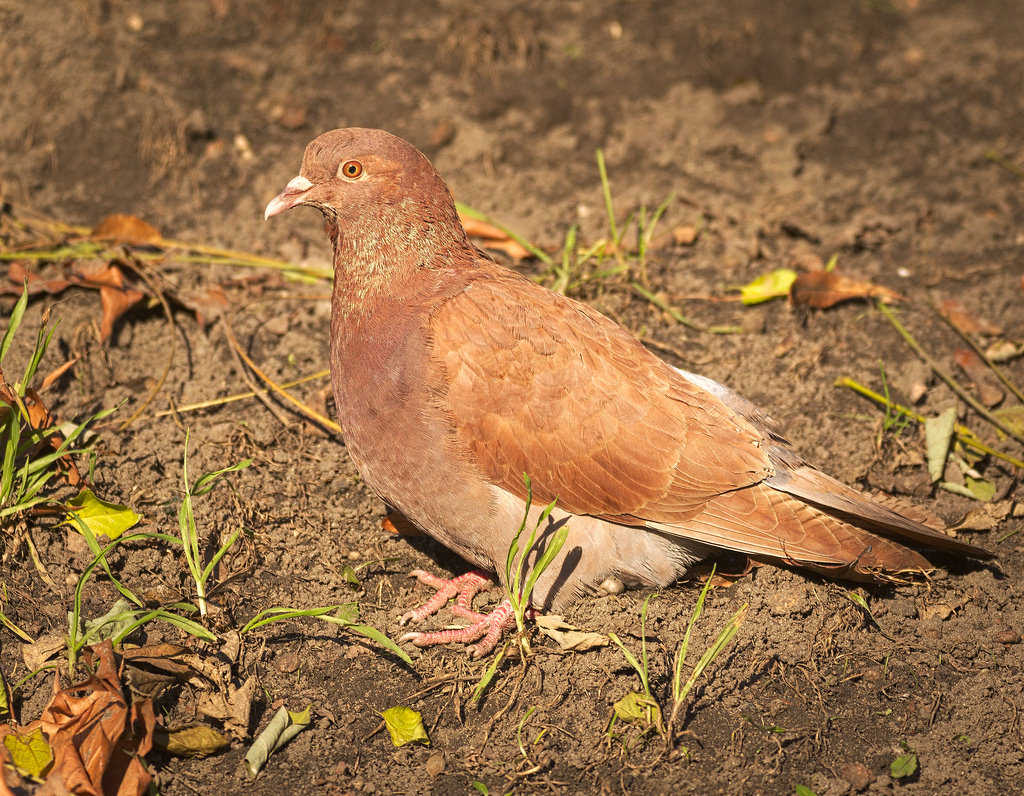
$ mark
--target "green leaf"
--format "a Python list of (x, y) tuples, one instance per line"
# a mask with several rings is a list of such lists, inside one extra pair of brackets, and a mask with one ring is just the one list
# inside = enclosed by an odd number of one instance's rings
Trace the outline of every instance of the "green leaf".
[(67, 504), (74, 509), (68, 513), (68, 519), (63, 524), (70, 524), (73, 517), (85, 523), (94, 535), (104, 534), (113, 541), (139, 522), (140, 516), (128, 507), (104, 501), (96, 497), (90, 489), (85, 488)]
[(978, 501), (987, 502), (992, 500), (996, 493), (996, 486), (994, 482), (986, 479), (974, 478), (966, 474), (964, 477), (966, 487), (972, 497)]
[(797, 277), (797, 272), (787, 268), (781, 268), (758, 277), (740, 288), (742, 304), (750, 305), (760, 303), (775, 298), (787, 296)]
[(795, 792), (796, 796), (817, 796), (813, 790), (806, 786), (801, 784), (795, 784)]
[(1016, 434), (1024, 435), (1024, 406), (1018, 405), (992, 410), (992, 414), (996, 417), (1008, 428)]
[(930, 417), (925, 419), (925, 433), (928, 470), (932, 483), (938, 482), (943, 476), (946, 462), (956, 426), (957, 412), (956, 406), (951, 406), (935, 417)]
[(623, 721), (631, 723), (642, 723), (653, 726), (660, 726), (661, 709), (653, 699), (639, 692), (630, 692), (626, 696), (614, 703), (613, 707), (616, 717)]
[(893, 761), (890, 766), (890, 773), (893, 778), (899, 779), (911, 776), (918, 770), (918, 759), (915, 753), (911, 752), (900, 756)]
[(45, 774), (53, 762), (54, 757), (52, 749), (43, 734), (41, 728), (37, 728), (30, 733), (22, 735), (12, 733), (4, 737), (3, 742), (9, 753), (11, 761), (23, 775), (41, 779)]
[(379, 714), (384, 720), (392, 741), (397, 748), (409, 743), (422, 743), (426, 745), (430, 744), (422, 719), (421, 713), (408, 707), (402, 706), (397, 706), (388, 709)]

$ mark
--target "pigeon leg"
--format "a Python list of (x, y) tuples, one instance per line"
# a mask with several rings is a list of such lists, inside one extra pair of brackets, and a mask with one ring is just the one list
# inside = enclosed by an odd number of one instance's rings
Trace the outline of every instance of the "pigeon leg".
[(456, 615), (470, 620), (474, 623), (468, 627), (426, 632), (411, 632), (403, 635), (398, 641), (411, 641), (415, 646), (424, 647), (448, 643), (465, 643), (478, 642), (467, 649), (472, 658), (478, 658), (490, 652), (495, 648), (505, 629), (512, 624), (513, 612), (510, 601), (506, 598), (491, 613), (481, 613), (471, 610), (473, 596), (493, 584), (486, 574), (475, 570), (455, 578), (447, 579), (437, 577), (421, 570), (415, 570), (409, 574), (437, 591), (434, 596), (423, 605), (404, 614), (400, 619), (401, 624), (420, 620), (437, 612), (452, 598), (457, 597), (451, 611)]

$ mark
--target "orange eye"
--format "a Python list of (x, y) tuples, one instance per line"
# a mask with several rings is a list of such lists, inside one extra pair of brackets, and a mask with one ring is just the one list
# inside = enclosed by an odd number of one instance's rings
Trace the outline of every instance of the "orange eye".
[(353, 160), (344, 163), (339, 170), (339, 175), (346, 177), (350, 179), (355, 179), (362, 175), (363, 171), (363, 167), (361, 163)]

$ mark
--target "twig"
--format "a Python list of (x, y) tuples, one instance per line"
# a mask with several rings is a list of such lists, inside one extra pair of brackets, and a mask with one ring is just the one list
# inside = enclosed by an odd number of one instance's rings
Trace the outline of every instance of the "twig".
[(990, 161), (1006, 169), (1019, 178), (1024, 179), (1024, 169), (1008, 158), (992, 148), (988, 148), (985, 153), (985, 157)]
[[(846, 387), (890, 409), (921, 423), (926, 422), (926, 418), (901, 405), (894, 402), (851, 379), (847, 377), (841, 377), (834, 382), (835, 386)], [(1024, 469), (1024, 462), (990, 447), (981, 442), (976, 437), (967, 427), (957, 424), (955, 430), (959, 442), (980, 452), (1002, 460), (1018, 468)]]
[(169, 326), (171, 336), (168, 356), (164, 370), (150, 394), (140, 405), (130, 417), (120, 424), (118, 430), (123, 431), (143, 413), (153, 401), (162, 388), (168, 376), (173, 363), (176, 345), (176, 330), (172, 312), (164, 294), (156, 285), (149, 274), (134, 263), (131, 256), (124, 258), (123, 262), (143, 280), (161, 304)]
[[(260, 389), (255, 391), (251, 391), (175, 407), (175, 408), (158, 412), (152, 415), (153, 419), (181, 413), (220, 406), (229, 403), (256, 397), (257, 393), (265, 394), (271, 390), (265, 389)], [(280, 385), (283, 390), (330, 375), (330, 370), (323, 370)]]
[(57, 595), (61, 595), (61, 591), (50, 576), (46, 568), (39, 557), (38, 553), (29, 530), (26, 526), (24, 530), (24, 537), (33, 563), (40, 577), (49, 588)]
[(1008, 436), (1024, 445), (1024, 436), (1013, 431), (990, 412), (978, 401), (958, 384), (952, 376), (939, 366), (937, 362), (923, 350), (916, 340), (895, 316), (891, 309), (882, 303), (878, 303), (878, 307), (881, 312), (915, 352), (950, 389), (977, 413), (991, 424)]
[[(338, 435), (341, 435), (341, 428), (339, 424), (315, 411), (294, 397), (266, 375), (244, 351), (239, 345), (232, 332), (226, 315), (223, 315), (225, 332), (234, 351), (255, 374), (269, 386), (271, 390), (277, 393), (294, 406), (308, 419), (312, 420)], [(251, 385), (257, 397), (270, 407), (270, 403), (264, 392)], [(279, 416), (273, 408), (272, 410), (284, 426), (287, 422)]]

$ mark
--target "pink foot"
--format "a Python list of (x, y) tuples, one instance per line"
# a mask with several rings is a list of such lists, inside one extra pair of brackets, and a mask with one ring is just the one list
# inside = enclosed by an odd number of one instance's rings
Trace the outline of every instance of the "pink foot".
[(469, 643), (480, 640), (467, 649), (471, 657), (478, 658), (490, 653), (500, 640), (504, 630), (512, 624), (513, 613), (510, 601), (506, 598), (490, 613), (479, 613), (471, 609), (472, 598), (478, 593), (493, 584), (484, 573), (474, 570), (453, 579), (443, 579), (421, 570), (415, 570), (409, 574), (421, 582), (437, 590), (434, 596), (423, 605), (404, 614), (400, 619), (402, 626), (411, 621), (418, 621), (437, 612), (453, 597), (458, 596), (451, 612), (474, 623), (468, 627), (428, 632), (411, 632), (402, 636), (399, 641), (411, 641), (415, 646), (422, 647), (448, 643)]

